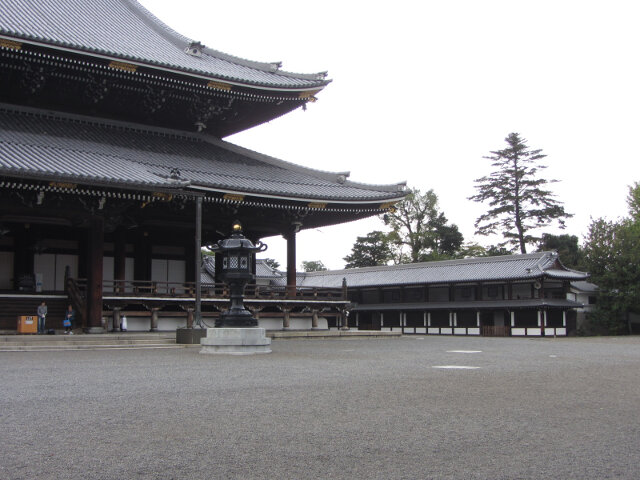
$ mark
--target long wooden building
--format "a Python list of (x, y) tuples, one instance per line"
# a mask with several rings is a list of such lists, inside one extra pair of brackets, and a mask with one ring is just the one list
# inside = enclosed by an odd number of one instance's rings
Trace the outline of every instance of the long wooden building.
[[(331, 173), (294, 164), (236, 146), (222, 139), (226, 136), (251, 128), (309, 104), (329, 82), (325, 73), (295, 74), (284, 71), (279, 63), (257, 63), (219, 52), (172, 30), (134, 0), (70, 0), (44, 1), (12, 0), (4, 3), (0, 12), (0, 301), (0, 329), (14, 329), (16, 314), (33, 314), (41, 299), (49, 302), (51, 321), (60, 323), (66, 301), (75, 305), (85, 332), (104, 332), (103, 317), (113, 311), (115, 329), (119, 311), (143, 311), (151, 316), (151, 329), (156, 329), (163, 312), (192, 312), (201, 245), (212, 244), (227, 234), (232, 221), (241, 220), (246, 235), (253, 240), (282, 234), (288, 241), (287, 295), (280, 295), (280, 309), (293, 308), (281, 302), (296, 300), (296, 234), (299, 230), (341, 223), (379, 214), (404, 197), (404, 184), (368, 185), (350, 181), (348, 172)], [(224, 291), (214, 291), (208, 301), (216, 309)]]
[(298, 287), (303, 288), (337, 288), (345, 282), (349, 287), (348, 296), (351, 303), (349, 321), (351, 327), (368, 330), (401, 331), (406, 334), (511, 336), (563, 336), (575, 334), (577, 329), (577, 313), (582, 312), (584, 304), (577, 300), (571, 286), (588, 278), (587, 273), (564, 268), (556, 252), (541, 252), (531, 254), (473, 258), (399, 265), (304, 273), (298, 274)]

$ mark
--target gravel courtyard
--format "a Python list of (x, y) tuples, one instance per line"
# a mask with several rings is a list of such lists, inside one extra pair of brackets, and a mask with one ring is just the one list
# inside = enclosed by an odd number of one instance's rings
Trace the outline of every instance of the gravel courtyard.
[(73, 351), (0, 353), (0, 479), (544, 479), (638, 479), (640, 475), (640, 337), (544, 339), (445, 337), (405, 337), (373, 340), (302, 340), (274, 341), (272, 354), (246, 357), (200, 355), (196, 349)]

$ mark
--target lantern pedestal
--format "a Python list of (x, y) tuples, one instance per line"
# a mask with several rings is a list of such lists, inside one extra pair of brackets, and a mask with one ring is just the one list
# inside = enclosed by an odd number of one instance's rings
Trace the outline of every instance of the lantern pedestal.
[(201, 354), (218, 354), (241, 355), (248, 355), (266, 353), (271, 353), (271, 339), (266, 337), (264, 328), (256, 327), (252, 328), (211, 328), (207, 329), (207, 336), (201, 339)]

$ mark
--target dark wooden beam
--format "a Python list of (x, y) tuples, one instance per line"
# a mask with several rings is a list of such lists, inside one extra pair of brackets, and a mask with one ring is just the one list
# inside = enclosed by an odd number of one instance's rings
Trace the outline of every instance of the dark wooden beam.
[(103, 333), (102, 320), (102, 310), (103, 312), (102, 297), (103, 265), (104, 247), (104, 220), (100, 217), (95, 217), (91, 220), (88, 232), (88, 266), (87, 299), (87, 316), (85, 324), (85, 333)]
[(295, 298), (296, 294), (296, 231), (291, 231), (286, 234), (287, 248), (287, 296), (290, 298)]

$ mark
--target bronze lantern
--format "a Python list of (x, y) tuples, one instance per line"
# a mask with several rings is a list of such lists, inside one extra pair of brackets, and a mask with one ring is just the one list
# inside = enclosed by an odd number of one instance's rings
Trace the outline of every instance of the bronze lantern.
[(259, 323), (245, 307), (243, 303), (245, 286), (256, 277), (252, 271), (254, 254), (267, 250), (267, 245), (259, 241), (255, 245), (243, 235), (240, 222), (235, 222), (233, 226), (233, 232), (229, 238), (224, 239), (209, 247), (213, 252), (222, 256), (222, 269), (220, 277), (229, 287), (231, 304), (230, 308), (219, 316), (215, 323), (215, 327), (220, 328), (257, 327)]

